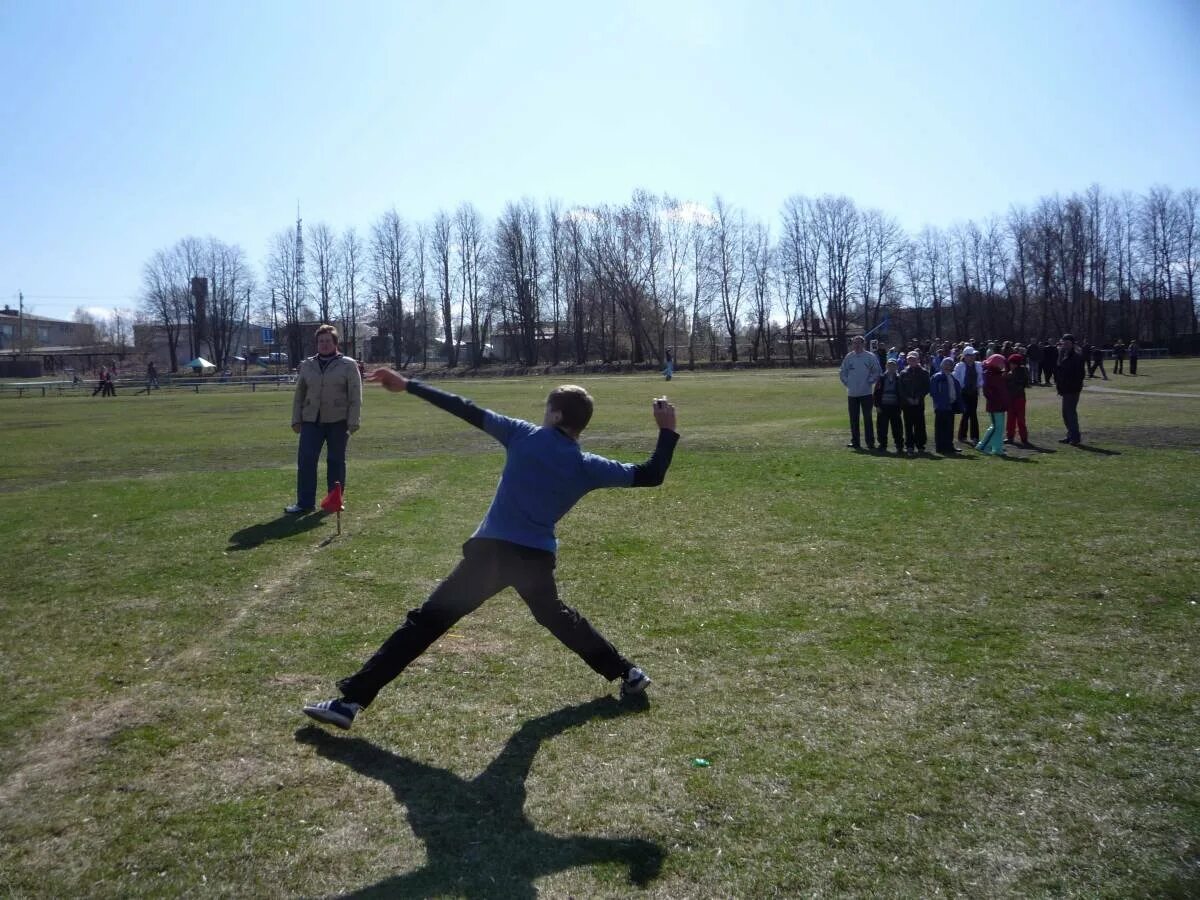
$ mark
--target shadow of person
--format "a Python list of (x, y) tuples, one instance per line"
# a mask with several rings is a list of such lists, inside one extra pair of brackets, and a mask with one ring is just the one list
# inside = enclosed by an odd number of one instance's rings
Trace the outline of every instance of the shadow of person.
[(1109, 456), (1120, 455), (1120, 451), (1110, 450), (1082, 443), (1074, 444), (1075, 449), (1097, 454)]
[(567, 707), (524, 723), (485, 770), (472, 779), (386, 751), (363, 739), (336, 737), (314, 726), (304, 726), (295, 733), (296, 741), (312, 746), (318, 754), (386, 784), (406, 810), (413, 832), (426, 846), (427, 863), (419, 869), (388, 879), (345, 896), (365, 898), (440, 896), (536, 898), (535, 879), (549, 874), (586, 865), (618, 863), (627, 867), (630, 882), (642, 887), (658, 876), (665, 852), (656, 844), (640, 838), (561, 837), (536, 830), (524, 812), (527, 776), (542, 741), (594, 719), (607, 719), (649, 707), (644, 697), (639, 704), (606, 697)]
[(237, 551), (251, 549), (268, 541), (281, 539), (305, 532), (321, 526), (325, 516), (315, 514), (303, 515), (289, 515), (285, 514), (271, 521), (249, 526), (230, 535), (227, 551)]

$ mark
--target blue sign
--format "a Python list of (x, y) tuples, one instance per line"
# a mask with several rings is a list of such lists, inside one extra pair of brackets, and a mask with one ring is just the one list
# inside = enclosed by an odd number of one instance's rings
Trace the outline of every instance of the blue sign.
[(261, 329), (262, 341), (261, 341), (263, 345), (274, 345), (274, 328), (264, 327)]

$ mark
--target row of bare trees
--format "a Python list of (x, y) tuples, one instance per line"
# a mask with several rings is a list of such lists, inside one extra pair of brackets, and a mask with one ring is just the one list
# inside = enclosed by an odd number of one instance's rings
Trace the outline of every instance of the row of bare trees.
[(439, 356), (452, 366), (482, 364), (494, 342), (503, 358), (524, 364), (663, 361), (668, 350), (688, 359), (814, 360), (842, 353), (850, 335), (887, 322), (888, 340), (1050, 336), (1070, 329), (1097, 341), (1138, 338), (1156, 343), (1196, 330), (1197, 191), (1155, 188), (1144, 195), (1111, 195), (1095, 186), (1082, 194), (1044, 198), (1031, 208), (1012, 208), (1006, 215), (908, 234), (893, 217), (840, 196), (791, 196), (783, 204), (776, 232), (717, 196), (709, 207), (639, 190), (624, 204), (566, 207), (559, 202), (514, 201), (490, 224), (471, 203), (414, 224), (390, 208), (360, 237), (353, 227), (339, 234), (323, 223), (280, 231), (271, 241), (262, 289), (256, 292), (240, 247), (187, 238), (146, 263), (144, 314), (168, 330), (189, 319), (189, 275), (204, 274), (213, 284), (212, 322), (251, 311), (283, 328), (293, 360), (304, 350), (298, 323), (315, 320), (339, 322), (351, 353), (369, 355), (353, 343), (362, 323), (376, 328), (375, 354), (402, 366)]
[[(211, 238), (203, 240), (188, 236), (176, 242), (172, 247), (156, 251), (143, 267), (143, 290), (139, 317), (142, 323), (160, 326), (165, 334), (171, 370), (178, 370), (180, 350), (187, 353), (187, 361), (204, 354), (219, 367), (225, 367), (238, 350), (234, 343), (246, 326), (255, 289), (255, 277), (242, 247)], [(207, 279), (207, 293), (203, 305), (198, 305), (192, 289), (192, 279), (199, 277)], [(181, 347), (180, 338), (186, 338), (187, 344)]]

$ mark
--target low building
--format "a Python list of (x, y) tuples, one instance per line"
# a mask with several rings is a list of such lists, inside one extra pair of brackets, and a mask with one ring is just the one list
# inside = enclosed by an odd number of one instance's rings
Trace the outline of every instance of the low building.
[(96, 340), (94, 325), (24, 313), (5, 305), (0, 311), (0, 350), (7, 351), (17, 350), (34, 351), (40, 347), (66, 348), (92, 346)]

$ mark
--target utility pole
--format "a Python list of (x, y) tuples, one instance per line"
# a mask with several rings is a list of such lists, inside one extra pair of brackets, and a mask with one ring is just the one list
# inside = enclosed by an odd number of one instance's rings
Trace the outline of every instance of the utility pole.
[(19, 350), (23, 350), (23, 292), (19, 291), (19, 301), (17, 343), (16, 345)]
[(278, 342), (275, 289), (271, 288), (271, 295), (272, 317), (272, 330), (271, 359), (274, 365), (274, 374), (278, 377), (278, 362), (276, 352)]

